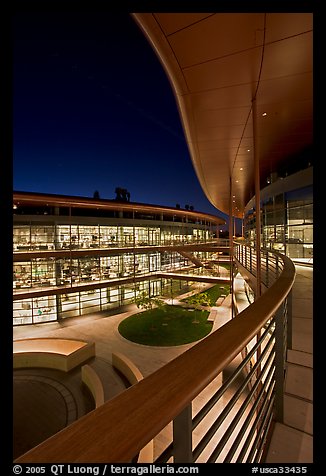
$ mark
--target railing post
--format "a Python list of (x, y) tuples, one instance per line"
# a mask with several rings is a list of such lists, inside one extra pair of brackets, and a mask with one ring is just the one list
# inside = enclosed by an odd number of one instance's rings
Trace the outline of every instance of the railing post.
[(275, 260), (275, 266), (276, 280), (278, 279), (279, 275), (279, 262), (278, 255), (276, 255)]
[(285, 329), (284, 302), (276, 312), (275, 317), (275, 420), (278, 422), (283, 423), (284, 415), (284, 400), (285, 378), (285, 334), (284, 336)]
[(193, 463), (192, 444), (192, 405), (191, 403), (184, 408), (184, 409), (173, 421), (173, 451), (174, 463)]
[(287, 302), (287, 349), (292, 349), (292, 288), (287, 297), (286, 304)]

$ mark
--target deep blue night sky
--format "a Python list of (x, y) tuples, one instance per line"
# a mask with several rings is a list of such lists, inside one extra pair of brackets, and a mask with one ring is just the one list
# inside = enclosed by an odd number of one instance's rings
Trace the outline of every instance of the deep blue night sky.
[(192, 204), (196, 210), (224, 216), (211, 205), (202, 191), (193, 168), (170, 83), (156, 55), (129, 13), (89, 12), (56, 13), (52, 12), (21, 12), (14, 15), (13, 34), (14, 113), (13, 188), (17, 191), (29, 191), (92, 197), (96, 189), (102, 198), (114, 199), (116, 186), (127, 188), (131, 196), (131, 201), (170, 206)]

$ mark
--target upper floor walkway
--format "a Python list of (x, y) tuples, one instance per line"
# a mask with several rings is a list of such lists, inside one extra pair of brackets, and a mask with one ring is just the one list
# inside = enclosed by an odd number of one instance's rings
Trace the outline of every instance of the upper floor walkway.
[(308, 266), (296, 265), (296, 276), (293, 288), (292, 309), (292, 349), (288, 349), (287, 354), (284, 403), (284, 424), (276, 423), (266, 459), (267, 463), (306, 463), (313, 462), (313, 268)]

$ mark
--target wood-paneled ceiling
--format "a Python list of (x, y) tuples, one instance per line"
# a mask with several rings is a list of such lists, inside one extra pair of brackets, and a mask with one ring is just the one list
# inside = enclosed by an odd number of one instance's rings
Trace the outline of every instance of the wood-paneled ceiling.
[[(134, 13), (133, 17), (144, 33), (160, 59), (168, 75), (175, 95), (192, 161), (200, 183), (209, 201), (219, 210), (229, 214), (230, 192), (230, 179), (232, 183), (233, 214), (241, 218), (245, 205), (255, 193), (254, 176), (254, 143), (259, 161), (261, 189), (266, 186), (267, 178), (289, 159), (299, 160), (300, 154), (312, 145), (313, 137), (313, 91), (312, 87), (313, 73), (313, 13)], [(253, 98), (256, 104), (255, 139), (253, 133)]]

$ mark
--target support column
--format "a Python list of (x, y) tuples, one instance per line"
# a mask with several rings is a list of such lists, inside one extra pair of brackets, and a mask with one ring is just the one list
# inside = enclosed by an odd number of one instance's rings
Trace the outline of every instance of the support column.
[(229, 189), (230, 193), (229, 200), (229, 243), (230, 251), (229, 250), (230, 257), (230, 284), (231, 304), (231, 317), (233, 320), (234, 314), (234, 301), (233, 290), (234, 292), (233, 285), (233, 195), (232, 180), (232, 176), (230, 176), (230, 185)]
[[(256, 289), (255, 300), (261, 296), (261, 236), (260, 203), (260, 177), (259, 158), (259, 154), (257, 144), (257, 119), (256, 100), (255, 96), (252, 101), (253, 134), (253, 143), (254, 165), (255, 191), (256, 224), (256, 240), (255, 244), (256, 252)], [(261, 354), (261, 346), (258, 346), (256, 354), (257, 362), (259, 361)], [(257, 379), (261, 371), (261, 365), (259, 365), (257, 369)], [(259, 331), (257, 335), (257, 342), (259, 342), (261, 335), (261, 331)]]
[(256, 274), (256, 297), (259, 298), (261, 294), (261, 253), (260, 249), (261, 245), (261, 221), (260, 217), (261, 213), (260, 206), (260, 177), (259, 160), (259, 156), (257, 144), (257, 120), (256, 101), (256, 97), (252, 101), (253, 130), (254, 173), (255, 181), (255, 197), (256, 219), (256, 265), (257, 269)]

